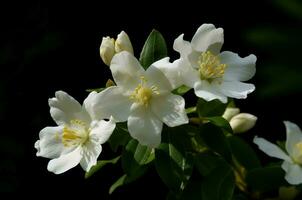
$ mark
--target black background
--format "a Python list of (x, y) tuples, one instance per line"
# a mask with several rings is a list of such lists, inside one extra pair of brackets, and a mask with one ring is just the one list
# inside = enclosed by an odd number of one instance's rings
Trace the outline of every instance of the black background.
[[(179, 57), (172, 49), (174, 39), (181, 33), (185, 33), (185, 39), (190, 40), (198, 27), (204, 23), (212, 23), (219, 27), (223, 27), (225, 32), (225, 43), (222, 49), (232, 51), (244, 56), (254, 53), (257, 57), (257, 75), (250, 81), (256, 85), (256, 91), (246, 100), (235, 101), (242, 111), (252, 113), (258, 116), (257, 126), (245, 137), (249, 140), (256, 134), (273, 140), (284, 139), (285, 133), (282, 120), (290, 120), (302, 126), (301, 113), (301, 55), (300, 45), (302, 41), (300, 37), (302, 17), (295, 9), (285, 4), (268, 1), (258, 0), (254, 1), (224, 1), (168, 2), (143, 1), (139, 3), (97, 1), (93, 3), (76, 2), (68, 3), (60, 3), (36, 1), (32, 2), (13, 2), (1, 6), (0, 11), (1, 32), (0, 36), (0, 118), (1, 122), (0, 141), (0, 191), (22, 192), (33, 196), (37, 191), (47, 194), (59, 194), (63, 192), (70, 195), (82, 193), (88, 195), (96, 195), (103, 199), (118, 199), (129, 197), (133, 199), (165, 199), (166, 187), (152, 168), (143, 179), (119, 189), (109, 197), (107, 193), (110, 186), (122, 173), (119, 165), (107, 167), (88, 180), (84, 180), (84, 172), (79, 166), (61, 175), (54, 175), (46, 170), (48, 159), (35, 157), (36, 151), (33, 146), (42, 127), (55, 125), (50, 116), (47, 100), (58, 90), (64, 90), (81, 102), (88, 94), (84, 89), (102, 87), (111, 75), (108, 67), (103, 64), (99, 56), (99, 46), (103, 36), (115, 37), (122, 30), (126, 31), (131, 38), (137, 58), (150, 31), (154, 28), (160, 31), (166, 39), (172, 61)], [(105, 145), (100, 159), (112, 158), (109, 147)], [(269, 29), (269, 34), (260, 31)], [(261, 155), (265, 160), (266, 156)]]

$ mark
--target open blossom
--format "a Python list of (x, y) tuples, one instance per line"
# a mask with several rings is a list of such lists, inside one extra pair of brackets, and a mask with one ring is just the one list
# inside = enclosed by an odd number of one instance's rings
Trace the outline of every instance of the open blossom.
[(96, 93), (92, 92), (85, 100), (82, 107), (73, 97), (62, 91), (57, 91), (54, 98), (49, 99), (50, 113), (57, 125), (54, 127), (47, 127), (41, 130), (39, 134), (39, 140), (35, 143), (35, 147), (37, 150), (37, 156), (53, 159), (48, 164), (48, 170), (56, 174), (62, 173), (74, 167), (80, 163), (81, 167), (87, 172), (92, 166), (96, 164), (98, 156), (99, 156), (102, 150), (102, 144), (108, 140), (115, 127), (115, 122), (111, 119), (107, 121), (102, 120), (102, 115), (95, 115), (92, 111), (93, 100)]
[(143, 68), (134, 56), (126, 51), (122, 52), (117, 54), (112, 59), (110, 68), (117, 86), (112, 86), (101, 92), (100, 92), (96, 98), (95, 111), (97, 112), (101, 110), (108, 117), (112, 115), (114, 119), (120, 122), (127, 121), (129, 133), (134, 138), (138, 140), (141, 144), (155, 147), (159, 145), (161, 140), (161, 134), (163, 123), (171, 127), (177, 126), (183, 124), (188, 123), (188, 119), (185, 110), (185, 100), (180, 96), (172, 94), (171, 91), (174, 89), (161, 71), (156, 68), (156, 66), (169, 64), (167, 59), (160, 60), (154, 63), (145, 71)]
[(226, 109), (222, 117), (229, 121), (230, 125), (232, 128), (234, 133), (242, 133), (247, 131), (254, 127), (256, 123), (257, 119), (257, 117), (251, 114), (247, 113), (240, 113), (240, 109), (238, 108), (226, 108)]
[(123, 31), (121, 31), (120, 35), (119, 33), (116, 40), (107, 36), (108, 37), (103, 37), (102, 42), (100, 46), (100, 55), (104, 63), (109, 66), (112, 59), (115, 54), (120, 52), (123, 51), (127, 51), (133, 54), (133, 48), (130, 40), (127, 34)]
[(204, 24), (198, 28), (198, 29), (190, 42), (183, 40), (183, 33), (176, 39), (175, 39), (173, 48), (180, 53), (181, 61), (179, 64), (179, 73), (180, 79), (185, 85), (194, 89), (196, 96), (203, 98), (208, 101), (215, 99), (219, 99), (223, 103), (227, 103), (227, 97), (237, 98), (239, 99), (246, 98), (249, 93), (253, 92), (255, 88), (253, 84), (244, 83), (241, 81), (246, 81), (250, 79), (254, 76), (256, 70), (255, 68), (256, 56), (252, 55), (242, 58), (235, 53), (228, 51), (220, 52), (222, 46), (224, 41), (223, 30), (222, 28), (215, 28), (215, 26), (211, 24)]
[(299, 127), (295, 124), (285, 120), (286, 132), (286, 142), (285, 146), (286, 152), (285, 152), (276, 145), (271, 143), (266, 140), (262, 138), (256, 137), (254, 139), (254, 143), (256, 143), (260, 149), (268, 155), (272, 157), (278, 158), (284, 160), (281, 167), (286, 173), (285, 178), (288, 183), (295, 185), (302, 183), (302, 133)]

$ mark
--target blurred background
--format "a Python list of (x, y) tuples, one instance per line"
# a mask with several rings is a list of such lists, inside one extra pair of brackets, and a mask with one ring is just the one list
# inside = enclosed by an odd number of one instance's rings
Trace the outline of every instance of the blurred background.
[[(285, 130), (282, 120), (290, 120), (302, 126), (301, 114), (302, 74), (301, 62), (302, 30), (302, 3), (297, 0), (256, 0), (247, 2), (225, 1), (201, 1), (197, 3), (187, 1), (166, 3), (153, 1), (138, 4), (98, 1), (91, 3), (55, 3), (51, 1), (15, 2), (0, 6), (1, 33), (0, 42), (0, 119), (1, 123), (0, 144), (0, 192), (20, 192), (31, 195), (39, 191), (49, 194), (61, 193), (95, 195), (104, 199), (120, 199), (125, 196), (134, 199), (141, 199), (140, 193), (148, 194), (148, 198), (165, 199), (166, 187), (152, 168), (143, 178), (127, 186), (120, 188), (112, 196), (107, 195), (109, 187), (122, 173), (119, 165), (106, 167), (86, 181), (82, 169), (77, 167), (61, 175), (55, 175), (47, 171), (46, 167), (49, 160), (35, 157), (34, 143), (38, 138), (38, 133), (43, 127), (55, 125), (49, 114), (48, 99), (54, 96), (55, 91), (64, 90), (81, 102), (89, 95), (84, 89), (102, 87), (111, 76), (108, 67), (103, 64), (99, 56), (99, 46), (103, 36), (116, 37), (121, 30), (128, 32), (137, 58), (150, 31), (154, 28), (160, 31), (166, 39), (172, 61), (179, 57), (172, 49), (174, 39), (181, 33), (185, 33), (185, 39), (190, 40), (198, 27), (204, 23), (212, 23), (217, 27), (223, 27), (225, 32), (225, 43), (222, 49), (236, 52), (242, 57), (254, 53), (257, 57), (257, 74), (250, 82), (256, 84), (256, 91), (245, 100), (235, 102), (243, 112), (249, 112), (259, 117), (256, 127), (245, 137), (250, 140), (255, 134), (263, 136), (273, 141), (285, 139)], [(106, 144), (100, 159), (112, 158), (114, 156)]]

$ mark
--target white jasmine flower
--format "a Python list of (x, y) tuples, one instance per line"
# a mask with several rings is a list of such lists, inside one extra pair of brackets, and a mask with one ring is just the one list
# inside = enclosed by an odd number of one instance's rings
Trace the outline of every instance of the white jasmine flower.
[(102, 120), (102, 116), (92, 113), (92, 106), (94, 103), (95, 92), (90, 93), (88, 97), (85, 100), (82, 107), (73, 97), (62, 91), (57, 91), (54, 98), (49, 99), (50, 113), (57, 125), (54, 127), (47, 127), (41, 130), (39, 134), (39, 140), (35, 143), (35, 147), (37, 150), (37, 156), (53, 159), (48, 164), (48, 170), (56, 174), (60, 174), (74, 167), (80, 163), (81, 167), (87, 172), (92, 166), (96, 164), (97, 159), (102, 150), (101, 144), (105, 143), (112, 133), (115, 127), (115, 122), (111, 119), (107, 121)]
[(222, 117), (229, 121), (230, 125), (232, 128), (234, 133), (242, 133), (247, 131), (254, 127), (256, 123), (257, 119), (257, 117), (251, 114), (247, 113), (240, 113), (240, 109), (238, 108), (227, 108), (224, 113)]
[(286, 173), (285, 178), (287, 182), (293, 185), (297, 185), (302, 183), (302, 133), (299, 127), (295, 124), (288, 121), (285, 121), (284, 123), (286, 127), (286, 144), (285, 146), (286, 152), (280, 149), (277, 145), (273, 144), (262, 138), (256, 137), (254, 139), (254, 143), (258, 144), (259, 149), (266, 153), (267, 155), (284, 160), (281, 167)]
[(227, 51), (219, 53), (224, 41), (223, 28), (217, 28), (217, 30), (213, 24), (204, 24), (200, 26), (190, 42), (183, 40), (183, 33), (176, 39), (175, 39), (173, 48), (180, 53), (181, 61), (179, 64), (179, 75), (185, 85), (194, 89), (196, 96), (203, 98), (208, 101), (215, 99), (219, 99), (223, 103), (227, 103), (227, 97), (237, 98), (239, 99), (246, 98), (249, 93), (253, 92), (255, 88), (253, 84), (244, 83), (241, 81), (246, 81), (250, 79), (254, 76), (256, 70), (255, 68), (256, 56), (252, 55), (242, 58), (233, 52)]
[(188, 123), (188, 119), (185, 110), (185, 102), (182, 97), (171, 93), (173, 89), (170, 83), (161, 71), (156, 68), (156, 66), (169, 64), (167, 59), (162, 59), (154, 63), (145, 71), (135, 57), (126, 51), (116, 54), (112, 59), (110, 68), (114, 79), (117, 86), (114, 86), (106, 89), (97, 95), (97, 102), (94, 109), (97, 113), (100, 109), (108, 117), (112, 115), (119, 122), (128, 121), (128, 129), (131, 136), (139, 141), (142, 145), (147, 145), (151, 147), (155, 147), (159, 145), (161, 140), (161, 134), (163, 123), (171, 127), (177, 126), (183, 124)]
[(108, 37), (103, 37), (102, 42), (100, 46), (100, 55), (104, 63), (109, 66), (112, 59), (115, 54), (120, 52), (123, 51), (127, 51), (133, 54), (133, 48), (130, 40), (127, 34), (123, 31), (121, 31), (120, 35), (119, 33), (116, 40), (107, 36)]

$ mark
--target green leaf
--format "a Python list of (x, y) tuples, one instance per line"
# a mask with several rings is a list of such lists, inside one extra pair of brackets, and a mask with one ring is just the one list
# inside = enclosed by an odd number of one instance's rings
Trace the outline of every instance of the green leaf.
[(188, 114), (196, 112), (196, 107), (190, 107), (186, 109), (186, 113)]
[(261, 167), (260, 161), (259, 160), (255, 152), (250, 146), (250, 145), (243, 140), (236, 136), (232, 136), (227, 138), (230, 145), (232, 152), (233, 155), (236, 159), (245, 169), (250, 170), (252, 169)]
[(225, 162), (222, 157), (219, 156), (207, 151), (208, 152), (205, 152), (195, 155), (194, 158), (195, 165), (197, 169), (202, 176), (206, 176), (208, 175), (216, 168), (220, 165), (223, 164), (225, 164)]
[(120, 156), (119, 156), (115, 158), (110, 160), (104, 160), (98, 161), (96, 165), (92, 167), (89, 171), (85, 173), (85, 177), (86, 179), (90, 177), (95, 173), (105, 166), (105, 165), (110, 164), (116, 164), (120, 158)]
[(141, 176), (146, 172), (148, 166), (146, 165), (149, 163), (154, 159), (154, 153), (151, 148), (139, 144), (137, 140), (131, 139), (127, 145), (122, 155), (122, 167), (125, 172), (127, 175), (129, 180), (135, 180)]
[(201, 118), (206, 117), (222, 116), (227, 106), (227, 104), (223, 104), (223, 103), (216, 99), (211, 101), (207, 101), (203, 99), (199, 98), (197, 104), (197, 111), (199, 115)]
[(286, 182), (284, 178), (285, 173), (283, 169), (278, 165), (272, 165), (274, 166), (269, 166), (261, 168), (259, 168), (248, 171), (246, 178), (246, 181), (249, 187), (253, 188), (254, 190), (261, 191), (270, 191), (276, 189), (277, 189), (281, 186), (286, 185)]
[(185, 151), (185, 143), (186, 138), (183, 138), (187, 135), (182, 133), (180, 128), (166, 128), (162, 133), (162, 142), (155, 152), (155, 166), (158, 173), (162, 180), (171, 190), (175, 192), (182, 191), (185, 187), (191, 175), (193, 168), (193, 161), (192, 156)]
[(171, 92), (177, 95), (182, 95), (186, 93), (190, 90), (193, 89), (184, 85), (181, 86), (177, 88), (173, 91)]
[(125, 123), (118, 123), (117, 122), (116, 127), (109, 140), (108, 141), (111, 148), (114, 152), (116, 152), (119, 146), (124, 146), (128, 143), (131, 138), (128, 132), (127, 128), (127, 124)]
[(156, 30), (152, 30), (145, 43), (141, 53), (140, 56), (140, 62), (142, 66), (146, 69), (154, 62), (158, 60), (167, 56), (167, 48), (165, 40), (162, 35), (161, 33)]
[(221, 164), (216, 168), (207, 176), (205, 178), (202, 184), (202, 200), (231, 200), (232, 198), (235, 186), (235, 180), (233, 172), (230, 166), (226, 163), (222, 164)]
[(109, 190), (109, 194), (111, 194), (119, 187), (125, 184), (125, 181), (127, 176), (126, 174), (122, 176), (114, 183), (113, 183)]
[(208, 117), (205, 119), (207, 119), (213, 124), (223, 129), (227, 132), (229, 133), (233, 133), (233, 131), (228, 121), (226, 120), (222, 117)]
[(224, 134), (222, 130), (218, 127), (210, 123), (208, 123), (201, 126), (200, 135), (204, 142), (210, 149), (219, 154), (223, 156), (227, 161), (231, 161), (231, 150), (225, 135)]

